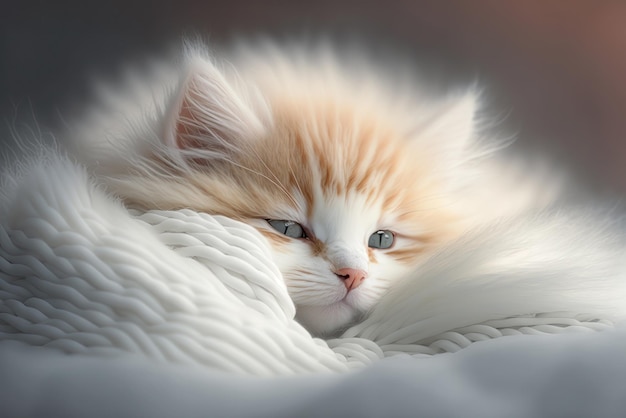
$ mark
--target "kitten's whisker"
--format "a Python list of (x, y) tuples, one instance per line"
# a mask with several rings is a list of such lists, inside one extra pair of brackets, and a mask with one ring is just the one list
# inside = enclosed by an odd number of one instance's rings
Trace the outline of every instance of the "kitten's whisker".
[[(300, 196), (304, 196), (304, 193), (297, 179), (297, 177), (295, 174), (288, 158), (287, 161), (288, 168), (291, 175), (293, 175), (293, 178), (296, 185), (296, 187), (300, 195)], [(299, 207), (300, 210), (303, 210), (301, 209), (303, 208)]]
[(298, 206), (298, 202), (295, 199), (285, 188), (280, 182), (279, 180), (275, 181), (270, 178), (262, 173), (238, 163), (230, 159), (223, 159), (223, 160), (235, 166), (262, 177), (271, 183), (279, 189), (294, 205)]
[[(280, 180), (265, 162), (254, 149), (251, 148), (252, 153), (254, 154), (258, 161), (260, 161), (268, 172), (271, 174), (278, 184), (291, 200), (294, 205), (300, 210), (302, 210), (301, 206), (299, 203), (292, 195), (282, 183)], [(296, 179), (296, 184), (300, 193), (301, 191)], [(288, 166), (291, 171), (291, 166), (289, 165), (289, 161), (287, 161)], [(294, 178), (295, 180), (295, 175)]]

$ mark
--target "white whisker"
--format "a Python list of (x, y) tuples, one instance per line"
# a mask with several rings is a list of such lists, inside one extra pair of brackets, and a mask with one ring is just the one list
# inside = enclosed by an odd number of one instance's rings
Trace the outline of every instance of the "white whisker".
[(279, 189), (294, 205), (298, 206), (298, 202), (296, 200), (288, 191), (276, 178), (276, 182), (264, 174), (253, 169), (245, 166), (234, 161), (230, 159), (222, 159), (222, 161), (225, 161), (235, 166), (262, 177), (271, 183)]

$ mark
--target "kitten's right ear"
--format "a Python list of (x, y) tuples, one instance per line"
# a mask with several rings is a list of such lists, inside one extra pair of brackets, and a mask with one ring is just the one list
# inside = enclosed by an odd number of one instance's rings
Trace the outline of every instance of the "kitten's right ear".
[(243, 88), (241, 84), (232, 85), (213, 63), (207, 59), (199, 57), (191, 57), (188, 61), (186, 77), (182, 81), (170, 104), (165, 122), (163, 137), (166, 146), (185, 151), (191, 151), (194, 155), (199, 151), (204, 154), (211, 155), (229, 153), (238, 149), (242, 141), (251, 140), (263, 134), (268, 118), (269, 111), (264, 101)]
[(476, 132), (478, 102), (479, 104), (479, 93), (475, 87), (459, 94), (452, 94), (440, 100), (422, 112), (424, 116), (417, 126), (413, 128), (412, 136), (421, 140), (421, 146), (429, 146), (433, 156), (443, 169), (455, 167), (467, 160), (469, 151), (475, 147), (474, 141)]

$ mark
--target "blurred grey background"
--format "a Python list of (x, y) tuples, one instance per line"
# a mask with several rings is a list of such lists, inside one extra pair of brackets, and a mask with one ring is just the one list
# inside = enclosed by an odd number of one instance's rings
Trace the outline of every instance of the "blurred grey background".
[(91, 78), (116, 72), (126, 60), (156, 53), (179, 41), (184, 34), (199, 33), (211, 41), (221, 43), (240, 35), (256, 36), (260, 33), (280, 36), (316, 34), (328, 31), (341, 36), (359, 37), (378, 48), (391, 48), (407, 54), (433, 71), (455, 80), (478, 79), (488, 85), (489, 107), (504, 119), (503, 127), (519, 137), (517, 146), (549, 156), (580, 174), (579, 179), (597, 190), (626, 195), (626, 2), (603, 0), (529, 0), (514, 2), (491, 0), (336, 1), (326, 0), (308, 1), (180, 0), (175, 2), (105, 0), (76, 2), (50, 1), (4, 1), (0, 10), (0, 111), (3, 148), (11, 129), (20, 130), (36, 124), (43, 130), (58, 128), (63, 109), (86, 98)]

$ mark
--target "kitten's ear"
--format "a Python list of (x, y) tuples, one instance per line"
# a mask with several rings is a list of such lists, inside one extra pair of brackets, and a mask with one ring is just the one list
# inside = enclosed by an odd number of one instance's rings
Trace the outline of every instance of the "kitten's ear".
[(472, 90), (448, 97), (433, 107), (427, 121), (423, 121), (421, 125), (417, 130), (418, 136), (422, 136), (433, 142), (433, 146), (437, 151), (441, 152), (450, 157), (458, 156), (471, 145), (476, 129), (476, 116), (479, 105), (479, 94), (474, 88)]
[(179, 87), (170, 104), (165, 122), (163, 137), (166, 146), (185, 151), (200, 151), (211, 154), (222, 154), (237, 150), (242, 141), (253, 139), (263, 134), (268, 111), (264, 102), (257, 96), (252, 95), (239, 84), (231, 84), (212, 62), (205, 58), (193, 57), (188, 60), (187, 74)]

